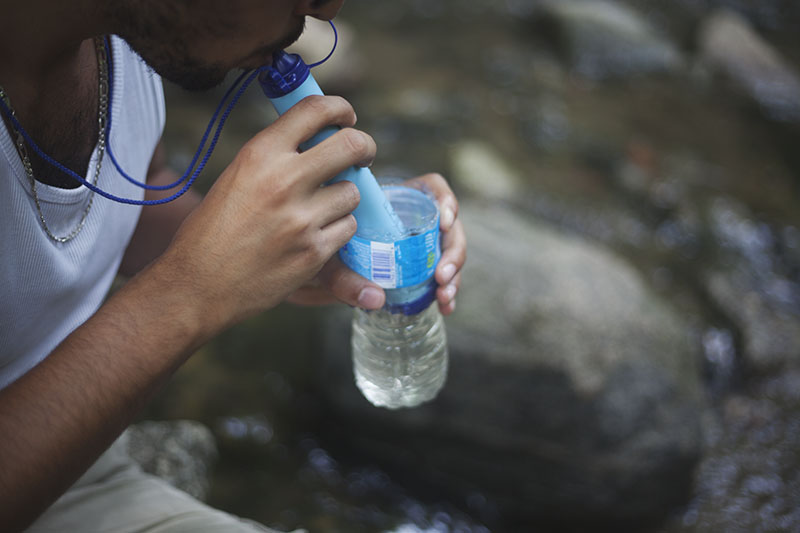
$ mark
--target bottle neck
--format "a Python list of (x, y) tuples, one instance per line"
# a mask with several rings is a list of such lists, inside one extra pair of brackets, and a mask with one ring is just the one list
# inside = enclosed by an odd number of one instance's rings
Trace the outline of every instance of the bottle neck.
[(417, 313), (413, 314), (406, 314), (398, 312), (392, 312), (385, 307), (379, 310), (367, 311), (357, 308), (355, 311), (357, 319), (361, 320), (366, 324), (379, 329), (392, 330), (400, 328), (407, 330), (409, 334), (413, 334), (413, 329), (419, 327), (426, 330), (430, 328), (434, 322), (442, 318), (435, 301)]

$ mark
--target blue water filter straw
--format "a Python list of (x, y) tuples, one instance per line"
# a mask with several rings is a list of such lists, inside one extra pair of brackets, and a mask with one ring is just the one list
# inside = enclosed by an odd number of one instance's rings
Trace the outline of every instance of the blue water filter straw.
[[(409, 189), (393, 196), (406, 200), (410, 199), (435, 212), (435, 220), (428, 217), (430, 222), (426, 228), (406, 227), (369, 168), (353, 167), (347, 169), (330, 180), (328, 184), (346, 180), (353, 182), (360, 192), (361, 201), (353, 212), (358, 224), (357, 235), (339, 252), (343, 262), (360, 274), (380, 284), (386, 289), (386, 310), (411, 315), (421, 312), (435, 299), (436, 284), (432, 274), (441, 255), (438, 226), (438, 212), (433, 201), (420, 191)], [(299, 55), (280, 51), (274, 54), (272, 66), (260, 74), (259, 79), (262, 89), (280, 116), (309, 95), (323, 95), (308, 66)], [(379, 254), (384, 255), (391, 248), (389, 260), (393, 270), (391, 283), (385, 284), (377, 277), (374, 263)], [(299, 147), (306, 150), (335, 134), (340, 128), (336, 126), (327, 126)], [(419, 217), (409, 212), (405, 217), (413, 227)], [(407, 273), (403, 282), (403, 272)]]
[[(310, 72), (309, 68), (298, 54), (291, 54), (281, 51), (274, 54), (272, 67), (260, 75), (259, 81), (265, 94), (269, 99), (280, 116), (304, 98), (313, 95), (324, 95)], [(391, 240), (401, 239), (404, 233), (404, 227), (369, 168), (353, 167), (345, 170), (327, 183), (331, 184), (344, 180), (352, 181), (357, 187), (361, 196), (361, 201), (353, 213), (357, 219), (359, 227), (367, 227)], [(336, 133), (340, 128), (336, 126), (328, 126), (300, 146), (302, 151), (318, 144)]]

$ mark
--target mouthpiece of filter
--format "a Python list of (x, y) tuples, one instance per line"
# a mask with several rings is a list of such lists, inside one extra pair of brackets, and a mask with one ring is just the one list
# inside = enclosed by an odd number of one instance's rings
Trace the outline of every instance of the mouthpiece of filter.
[(259, 81), (263, 91), (268, 98), (278, 98), (290, 93), (296, 89), (305, 82), (311, 72), (309, 67), (298, 54), (290, 54), (283, 51), (278, 51), (273, 54), (273, 61), (271, 66), (259, 75)]

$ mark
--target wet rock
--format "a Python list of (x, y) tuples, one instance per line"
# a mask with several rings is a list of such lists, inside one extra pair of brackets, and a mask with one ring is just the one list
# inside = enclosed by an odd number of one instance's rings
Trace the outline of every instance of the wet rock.
[(800, 475), (796, 466), (800, 459), (800, 370), (796, 368), (751, 385), (745, 392), (728, 397), (721, 406), (719, 419), (711, 420), (709, 435), (709, 449), (697, 471), (696, 497), (681, 516), (661, 533), (720, 531), (732, 533), (748, 533), (756, 531), (800, 531), (800, 508), (797, 503), (800, 492)]
[(714, 301), (728, 312), (743, 335), (743, 357), (751, 369), (763, 372), (781, 367), (788, 361), (800, 361), (800, 322), (796, 314), (776, 308), (763, 291), (756, 278), (746, 271), (738, 270), (714, 271), (708, 275), (706, 282)]
[(201, 423), (188, 420), (178, 421), (148, 421), (133, 425), (127, 430), (128, 440), (128, 451), (132, 458), (140, 464), (143, 470), (159, 477), (176, 487), (201, 500), (207, 496), (209, 488), (209, 472), (218, 455), (215, 440), (210, 430)]
[(544, 35), (550, 34), (561, 53), (567, 58), (576, 72), (591, 79), (605, 79), (675, 71), (684, 66), (684, 60), (678, 49), (631, 7), (606, 1), (561, 0), (544, 2), (535, 18), (539, 31)]
[(457, 185), (470, 193), (474, 196), (502, 200), (512, 200), (520, 190), (521, 178), (504, 160), (502, 156), (492, 146), (480, 141), (463, 141), (450, 148), (450, 157), (452, 173), (451, 177)]
[[(490, 525), (502, 528), (516, 523), (523, 530), (534, 522), (554, 520), (561, 526), (637, 523), (659, 516), (687, 495), (692, 469), (702, 445), (700, 419), (703, 406), (696, 352), (680, 319), (647, 290), (638, 274), (621, 259), (586, 242), (559, 233), (507, 210), (464, 202), (461, 215), (470, 237), (470, 251), (456, 313), (446, 321), (451, 359), (448, 383), (435, 401), (418, 409), (392, 412), (370, 406), (354, 388), (349, 358), (349, 312), (329, 315), (320, 349), (324, 355), (322, 383), (331, 411), (329, 430), (350, 449), (420, 483), (471, 502), (478, 496), (487, 504), (471, 510)], [(495, 512), (505, 520), (494, 524)]]
[(756, 102), (771, 119), (788, 122), (800, 122), (800, 76), (780, 54), (756, 32), (744, 18), (730, 11), (720, 10), (709, 17), (700, 32), (699, 41), (701, 59), (712, 69), (726, 77), (738, 89)]
[(730, 199), (718, 198), (710, 208), (710, 221), (715, 240), (721, 247), (719, 256), (707, 270), (704, 281), (709, 294), (714, 302), (738, 328), (742, 337), (742, 354), (748, 367), (761, 372), (778, 369), (790, 363), (800, 363), (800, 287), (793, 275), (793, 266), (789, 264), (777, 253), (777, 238), (766, 224), (757, 223), (743, 204)]

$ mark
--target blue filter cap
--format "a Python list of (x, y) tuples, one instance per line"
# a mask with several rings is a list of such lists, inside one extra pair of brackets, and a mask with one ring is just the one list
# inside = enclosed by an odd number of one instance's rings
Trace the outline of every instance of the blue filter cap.
[(273, 62), (269, 69), (266, 70), (259, 75), (259, 81), (263, 91), (268, 98), (278, 98), (286, 95), (293, 91), (302, 85), (309, 76), (310, 72), (309, 68), (298, 54), (289, 54), (283, 51), (278, 51), (273, 54)]

